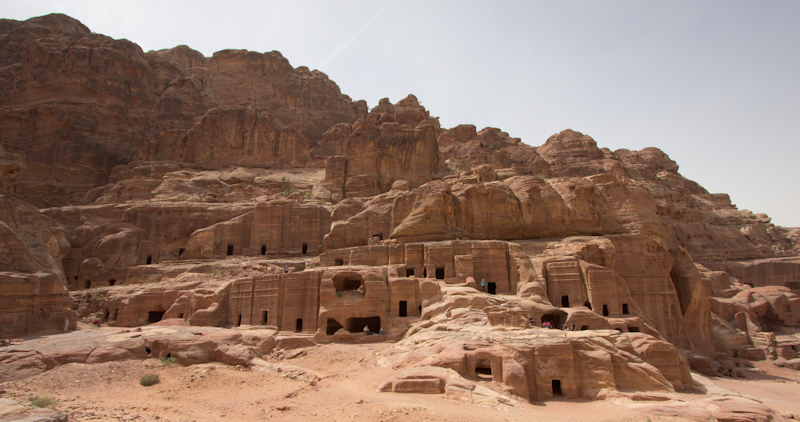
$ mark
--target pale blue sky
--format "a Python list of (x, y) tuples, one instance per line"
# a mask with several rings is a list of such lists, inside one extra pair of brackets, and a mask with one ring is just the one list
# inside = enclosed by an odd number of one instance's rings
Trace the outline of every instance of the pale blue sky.
[(461, 123), (497, 127), (537, 147), (553, 134), (569, 127), (594, 137), (600, 147), (638, 149), (655, 145), (679, 164), (681, 173), (713, 192), (727, 192), (739, 208), (766, 213), (779, 225), (800, 227), (800, 134), (794, 126), (800, 122), (800, 0), (749, 1), (473, 1), (402, 0), (389, 1), (134, 1), (4, 1), (0, 2), (0, 17), (22, 19), (58, 11), (79, 19), (93, 31), (138, 43), (145, 51), (185, 44), (209, 56), (218, 50), (230, 48), (281, 52), (293, 65), (320, 69), (339, 85), (343, 93), (374, 106), (384, 96), (396, 101), (412, 92), (447, 128)]

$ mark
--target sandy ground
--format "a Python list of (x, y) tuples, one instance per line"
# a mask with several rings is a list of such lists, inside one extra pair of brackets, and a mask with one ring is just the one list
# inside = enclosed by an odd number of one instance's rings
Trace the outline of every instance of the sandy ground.
[[(646, 415), (619, 401), (556, 400), (545, 402), (521, 402), (511, 409), (495, 409), (450, 400), (441, 395), (377, 393), (378, 386), (396, 371), (382, 366), (382, 357), (392, 352), (393, 344), (352, 345), (330, 344), (295, 351), (275, 353), (268, 358), (268, 364), (249, 369), (218, 364), (206, 364), (184, 367), (155, 360), (114, 362), (93, 365), (68, 364), (28, 379), (0, 384), (0, 397), (25, 402), (33, 396), (52, 396), (57, 402), (55, 409), (69, 415), (69, 421), (269, 421), (467, 421), (680, 421), (680, 418)], [(711, 379), (715, 386), (755, 397), (776, 410), (800, 414), (800, 373), (763, 362), (747, 374), (749, 379)], [(150, 373), (159, 374), (161, 383), (148, 387), (139, 386), (139, 377)], [(678, 394), (677, 399), (691, 401), (709, 397), (703, 394)]]

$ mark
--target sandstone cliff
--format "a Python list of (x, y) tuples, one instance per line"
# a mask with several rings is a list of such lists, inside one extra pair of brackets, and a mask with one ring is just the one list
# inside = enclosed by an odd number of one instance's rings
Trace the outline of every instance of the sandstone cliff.
[[(384, 98), (373, 108), (347, 97), (321, 72), (293, 66), (278, 52), (221, 51), (208, 58), (185, 46), (145, 54), (136, 44), (99, 35), (65, 15), (50, 15), (23, 22), (0, 20), (0, 166), (3, 196), (0, 201), (2, 337), (60, 330), (74, 328), (75, 318), (128, 328), (174, 318), (191, 325), (269, 327), (275, 347), (331, 342), (417, 341), (437, 356), (404, 355), (396, 364), (410, 371), (383, 384), (386, 391), (447, 390), (462, 398), (467, 380), (494, 380), (506, 393), (530, 400), (550, 399), (556, 392), (569, 397), (599, 398), (612, 389), (672, 391), (693, 385), (684, 355), (695, 370), (719, 375), (734, 357), (797, 359), (792, 340), (780, 336), (800, 322), (800, 263), (797, 230), (776, 227), (766, 215), (737, 209), (726, 194), (712, 194), (679, 174), (677, 164), (656, 147), (637, 151), (603, 149), (588, 135), (566, 129), (534, 148), (498, 129), (462, 125), (445, 130), (413, 94), (394, 103)], [(563, 338), (549, 327), (577, 331)], [(564, 369), (561, 379), (552, 374), (552, 366)]]

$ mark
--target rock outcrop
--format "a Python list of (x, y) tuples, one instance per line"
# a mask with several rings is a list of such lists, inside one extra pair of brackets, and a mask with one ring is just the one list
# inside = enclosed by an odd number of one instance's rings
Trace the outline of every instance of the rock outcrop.
[(384, 382), (381, 391), (430, 393), (500, 408), (522, 400), (544, 400), (557, 397), (600, 399), (636, 391), (667, 393), (693, 388), (690, 368), (711, 375), (738, 375), (733, 359), (770, 359), (787, 368), (796, 367), (800, 342), (794, 337), (800, 318), (800, 252), (797, 229), (777, 228), (766, 215), (737, 209), (726, 194), (713, 194), (679, 174), (677, 164), (658, 148), (611, 151), (580, 131), (564, 130), (534, 148), (496, 128), (477, 129), (467, 124), (445, 130), (413, 94), (393, 104), (385, 98), (370, 110), (364, 101), (353, 101), (320, 71), (292, 67), (280, 53), (225, 50), (208, 57), (185, 46), (145, 53), (132, 42), (103, 37), (63, 14), (24, 21), (0, 20), (0, 194), (0, 233), (0, 338), (75, 329), (75, 319), (115, 327), (173, 324), (192, 327), (155, 335), (127, 335), (60, 354), (38, 349), (8, 349), (0, 353), (0, 377), (22, 378), (68, 362), (87, 363), (170, 356), (185, 364), (215, 361), (239, 365), (254, 363), (265, 352), (333, 342), (358, 343), (397, 342), (390, 366), (399, 371)]

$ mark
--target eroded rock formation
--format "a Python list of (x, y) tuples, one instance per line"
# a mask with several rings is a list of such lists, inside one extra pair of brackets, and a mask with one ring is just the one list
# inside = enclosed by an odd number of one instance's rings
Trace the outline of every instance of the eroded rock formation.
[(554, 396), (604, 398), (619, 390), (673, 392), (694, 386), (688, 367), (707, 374), (737, 374), (732, 358), (773, 359), (787, 367), (796, 366), (800, 341), (793, 335), (800, 319), (800, 264), (797, 230), (775, 227), (767, 216), (737, 209), (726, 194), (712, 194), (679, 174), (678, 165), (659, 149), (609, 151), (584, 134), (566, 129), (534, 148), (498, 129), (462, 125), (445, 130), (413, 94), (393, 104), (386, 98), (369, 110), (365, 101), (351, 101), (322, 72), (293, 67), (277, 52), (220, 51), (209, 58), (185, 46), (145, 53), (133, 43), (98, 35), (68, 16), (50, 15), (23, 22), (0, 20), (0, 167), (3, 196), (0, 200), (0, 302), (1, 337), (74, 329), (77, 319), (120, 327), (136, 327), (166, 320), (182, 325), (252, 328), (203, 332), (203, 340), (184, 333), (168, 339), (152, 336), (84, 349), (71, 358), (48, 357), (32, 350), (0, 355), (0, 366), (22, 361), (33, 372), (67, 361), (94, 362), (171, 354), (184, 364), (213, 361), (245, 365), (275, 348), (287, 349), (329, 342), (398, 342), (393, 367), (402, 371), (382, 385), (381, 391), (435, 393), (461, 400), (507, 406), (518, 400), (545, 400)]

